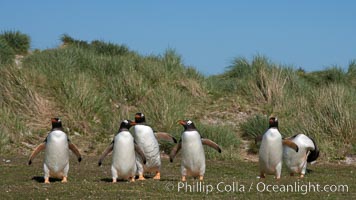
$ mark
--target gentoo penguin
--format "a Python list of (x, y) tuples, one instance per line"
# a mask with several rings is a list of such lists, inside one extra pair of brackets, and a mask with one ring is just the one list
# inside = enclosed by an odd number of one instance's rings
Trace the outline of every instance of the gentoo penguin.
[(28, 164), (31, 165), (33, 159), (40, 151), (45, 150), (44, 169), (44, 175), (45, 183), (49, 183), (49, 177), (62, 178), (63, 183), (67, 182), (68, 173), (69, 169), (69, 149), (77, 156), (79, 163), (82, 158), (80, 153), (76, 146), (68, 139), (67, 135), (63, 132), (62, 123), (59, 118), (51, 118), (52, 125), (52, 129), (49, 133), (45, 140), (34, 150), (29, 159)]
[(99, 166), (101, 166), (103, 159), (113, 150), (111, 170), (112, 174), (112, 182), (115, 183), (118, 177), (125, 179), (129, 179), (131, 183), (135, 181), (135, 175), (137, 170), (136, 161), (136, 157), (135, 152), (137, 152), (145, 164), (146, 159), (141, 149), (134, 143), (134, 139), (129, 131), (130, 127), (134, 126), (135, 122), (128, 120), (122, 120), (121, 124), (118, 132), (111, 144), (107, 148), (102, 155), (99, 160)]
[(260, 147), (259, 152), (259, 162), (260, 174), (260, 178), (265, 178), (265, 174), (274, 174), (277, 180), (280, 179), (281, 174), (282, 164), (283, 144), (292, 147), (296, 151), (298, 151), (298, 146), (289, 140), (282, 140), (282, 137), (278, 129), (278, 119), (275, 117), (271, 117), (269, 120), (269, 129), (264, 133)]
[(142, 161), (138, 156), (137, 161), (139, 180), (145, 180), (144, 176), (144, 172), (155, 172), (153, 179), (158, 180), (160, 179), (160, 174), (161, 162), (159, 146), (157, 139), (164, 139), (170, 141), (176, 142), (175, 138), (166, 133), (162, 132), (154, 132), (152, 128), (146, 124), (145, 115), (142, 113), (135, 113), (135, 121), (136, 125), (134, 127), (134, 138), (135, 142), (143, 151), (147, 161), (145, 165), (143, 165)]
[(307, 162), (312, 162), (316, 160), (318, 158), (319, 154), (319, 150), (314, 140), (311, 138), (303, 134), (298, 134), (291, 137), (285, 139), (290, 140), (295, 143), (299, 147), (299, 151), (297, 152), (294, 151), (287, 146), (284, 146), (283, 153), (283, 159), (292, 177), (295, 173), (300, 174), (300, 178), (303, 178), (306, 172), (307, 164)]
[(173, 162), (173, 159), (180, 149), (182, 149), (181, 173), (182, 177), (181, 181), (186, 181), (186, 177), (187, 175), (195, 177), (199, 177), (199, 180), (202, 181), (205, 173), (206, 164), (205, 163), (205, 155), (203, 145), (208, 145), (216, 150), (221, 154), (221, 148), (217, 144), (210, 140), (201, 137), (194, 124), (191, 120), (179, 120), (179, 124), (183, 125), (184, 129), (182, 134), (181, 139), (178, 144), (174, 146), (170, 154), (170, 161)]

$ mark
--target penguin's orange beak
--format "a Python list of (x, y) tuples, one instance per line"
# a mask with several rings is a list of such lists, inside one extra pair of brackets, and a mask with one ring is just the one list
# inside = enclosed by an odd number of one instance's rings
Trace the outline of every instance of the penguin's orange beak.
[(186, 125), (186, 122), (183, 120), (178, 120), (178, 124), (185, 125)]
[(131, 126), (135, 126), (137, 123), (133, 121), (131, 121), (130, 124)]

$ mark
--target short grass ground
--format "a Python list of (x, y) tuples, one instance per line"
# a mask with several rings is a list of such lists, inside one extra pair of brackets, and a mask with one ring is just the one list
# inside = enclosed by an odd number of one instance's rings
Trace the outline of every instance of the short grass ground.
[[(252, 162), (207, 160), (207, 168), (204, 182), (200, 183), (191, 177), (186, 184), (180, 182), (180, 161), (179, 157), (171, 164), (168, 159), (163, 158), (161, 181), (154, 181), (150, 175), (145, 181), (138, 181), (131, 183), (120, 181), (115, 184), (111, 183), (110, 156), (105, 160), (102, 167), (97, 166), (97, 157), (85, 157), (81, 163), (77, 163), (73, 155), (71, 159), (68, 183), (64, 184), (55, 179), (51, 179), (52, 184), (43, 184), (43, 171), (42, 166), (43, 154), (39, 154), (31, 166), (27, 166), (27, 157), (21, 156), (0, 156), (0, 199), (184, 199), (283, 199), (356, 199), (356, 170), (355, 166), (316, 163), (308, 168), (313, 171), (300, 181), (295, 177), (290, 177), (284, 169), (281, 181), (275, 181), (272, 175), (262, 182), (257, 178), (258, 172), (258, 163)], [(322, 190), (336, 190), (334, 192)], [(334, 186), (345, 185), (339, 188)]]

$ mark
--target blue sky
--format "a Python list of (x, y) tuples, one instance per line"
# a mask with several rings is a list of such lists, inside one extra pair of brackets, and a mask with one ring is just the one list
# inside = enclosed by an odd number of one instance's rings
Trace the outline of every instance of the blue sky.
[(333, 66), (337, 66), (347, 69), (349, 62), (356, 58), (356, 1), (301, 0), (297, 1), (280, 0), (258, 1), (254, 0), (216, 1), (209, 0), (195, 1), (182, 0), (176, 1), (159, 0), (143, 1), (119, 1), (109, 0), (105, 1), (81, 0), (71, 1), (67, 0), (55, 1), (36, 0), (38, 1), (0, 0), (0, 31), (11, 30), (18, 30), (31, 36), (31, 49), (55, 48), (60, 45), (60, 36), (65, 33), (77, 39), (89, 41), (98, 39), (119, 44), (125, 44), (131, 49), (145, 55), (153, 54), (158, 55), (163, 54), (167, 48), (174, 48), (182, 57), (185, 65), (192, 66), (205, 75), (209, 75), (223, 73), (231, 63), (233, 59), (240, 56), (251, 59), (257, 54), (266, 56), (276, 63), (292, 66), (296, 68), (301, 67), (308, 71), (320, 70)]

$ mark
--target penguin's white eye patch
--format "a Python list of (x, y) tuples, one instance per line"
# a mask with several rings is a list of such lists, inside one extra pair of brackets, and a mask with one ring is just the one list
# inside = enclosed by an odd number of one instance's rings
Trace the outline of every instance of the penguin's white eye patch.
[(187, 126), (188, 125), (192, 124), (192, 121), (188, 120), (187, 122)]
[(128, 124), (128, 120), (126, 120), (122, 121), (126, 124)]

